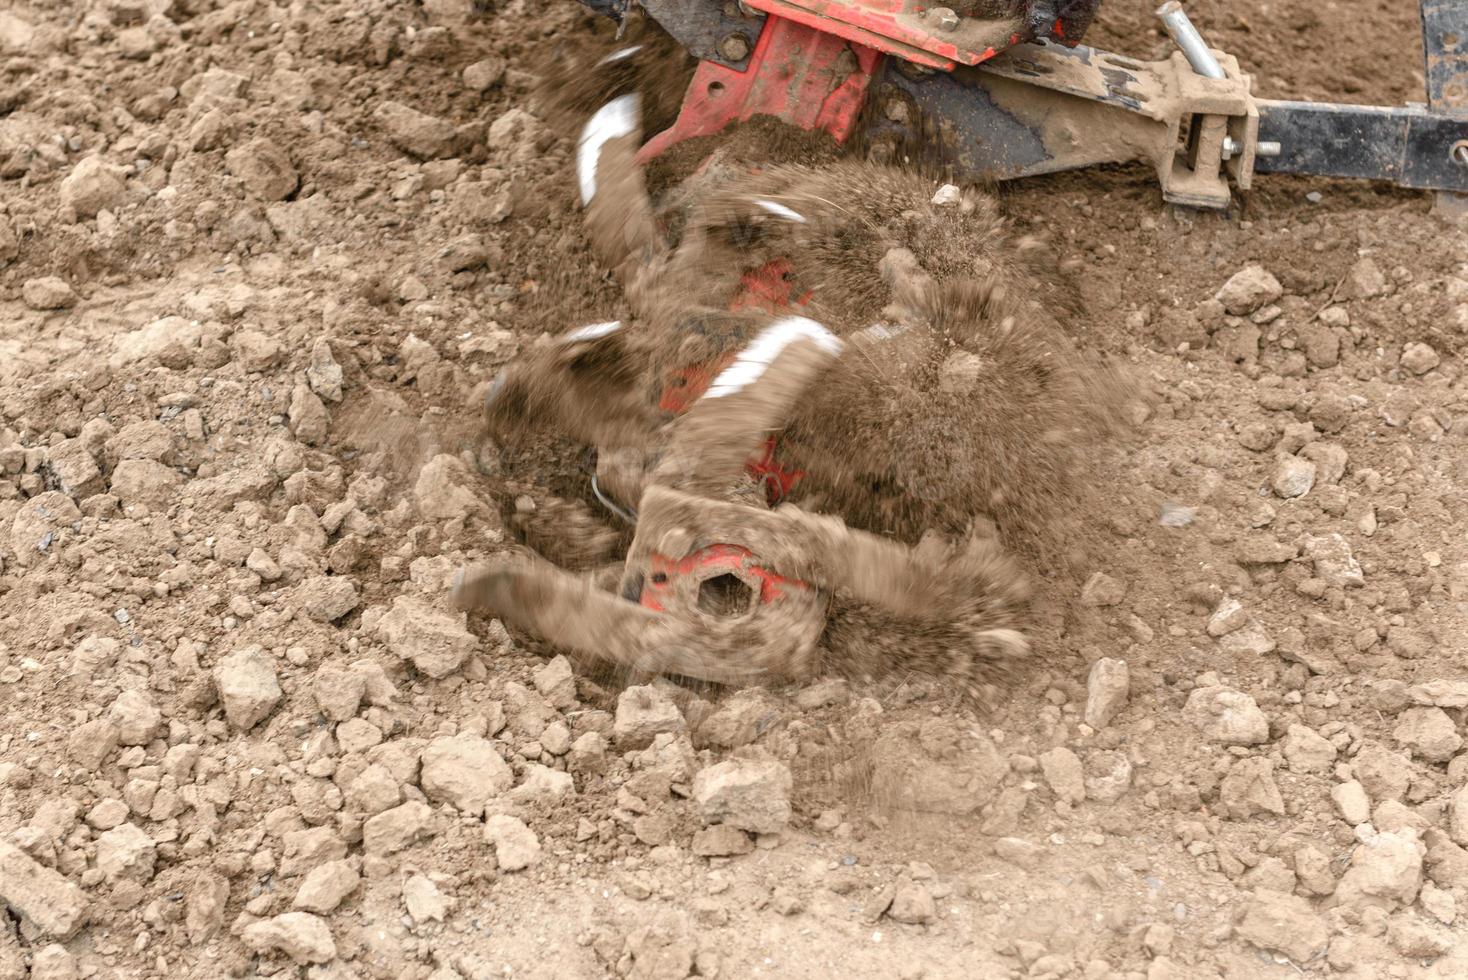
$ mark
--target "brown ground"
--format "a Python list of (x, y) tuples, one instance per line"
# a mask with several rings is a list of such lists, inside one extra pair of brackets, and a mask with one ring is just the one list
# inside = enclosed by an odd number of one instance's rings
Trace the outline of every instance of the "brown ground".
[[(0, 820), (0, 978), (285, 976), (427, 978), (594, 976), (1121, 977), (1465, 976), (1468, 958), (1457, 910), (1468, 894), (1468, 754), (1460, 752), (1468, 683), (1468, 517), (1462, 355), (1468, 312), (1465, 236), (1432, 217), (1425, 197), (1340, 183), (1270, 179), (1228, 216), (1169, 211), (1141, 170), (1068, 176), (1004, 188), (1001, 203), (1019, 230), (1043, 229), (1084, 265), (1088, 314), (1069, 326), (1082, 343), (1129, 358), (1158, 399), (1139, 441), (1097, 474), (1113, 503), (1093, 524), (1101, 562), (1082, 592), (1057, 579), (1040, 607), (1036, 666), (998, 712), (981, 718), (934, 707), (921, 683), (749, 693), (715, 703), (666, 687), (625, 696), (563, 673), (490, 622), (454, 620), (442, 599), (454, 568), (502, 548), (497, 458), (469, 434), (467, 396), (534, 335), (618, 316), (622, 299), (583, 247), (567, 144), (537, 122), (530, 94), (544, 48), (585, 28), (572, 5), (502, 9), (465, 26), (454, 3), (55, 2), (18, 2), (0, 16)], [(1413, 5), (1199, 2), (1189, 5), (1208, 34), (1256, 73), (1263, 94), (1391, 102), (1421, 97)], [(780, 826), (780, 761), (793, 773), (793, 815), (778, 833), (703, 829), (714, 774), (693, 775), (731, 755), (758, 780), (744, 828)], [(1143, 57), (1164, 51), (1146, 3), (1109, 3), (1092, 40)], [(1126, 660), (1130, 701), (1098, 730), (1084, 723), (1092, 663)], [(1283, 293), (1242, 318), (1210, 302), (1221, 285), (1253, 262), (1275, 275)], [(516, 826), (522, 819), (541, 850), (524, 871)], [(1314, 466), (1314, 485), (1301, 497), (1278, 492)]]

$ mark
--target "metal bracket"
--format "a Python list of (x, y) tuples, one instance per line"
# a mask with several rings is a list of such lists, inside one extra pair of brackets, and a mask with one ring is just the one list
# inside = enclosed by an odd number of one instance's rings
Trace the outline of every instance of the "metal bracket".
[(640, 6), (666, 31), (698, 59), (742, 71), (747, 67), (766, 20), (766, 13), (735, 0), (640, 0)]
[[(1460, 172), (1468, 173), (1468, 124), (1468, 0), (1422, 0), (1421, 13), (1428, 106), (1432, 112), (1453, 114), (1462, 118), (1457, 133), (1448, 135), (1436, 148), (1441, 151), (1446, 142), (1447, 159), (1443, 159), (1440, 151), (1438, 160)], [(1435, 210), (1444, 216), (1456, 219), (1468, 219), (1468, 194), (1440, 192), (1436, 197)]]

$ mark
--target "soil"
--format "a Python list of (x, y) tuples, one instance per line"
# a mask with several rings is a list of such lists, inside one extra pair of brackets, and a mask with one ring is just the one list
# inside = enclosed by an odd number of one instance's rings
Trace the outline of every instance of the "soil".
[[(253, 976), (335, 978), (640, 977), (1457, 977), (1468, 973), (1460, 906), (1468, 900), (1468, 648), (1468, 380), (1468, 242), (1422, 195), (1344, 182), (1268, 178), (1226, 215), (1166, 209), (1146, 172), (1125, 168), (1013, 183), (997, 193), (1015, 233), (1041, 233), (1078, 268), (1084, 310), (1065, 325), (1078, 344), (1125, 360), (1153, 389), (1138, 437), (1096, 468), (1108, 504), (1090, 517), (1095, 567), (1041, 584), (1030, 666), (991, 713), (951, 707), (925, 679), (733, 692), (589, 677), (491, 620), (456, 616), (445, 598), (457, 568), (507, 549), (505, 461), (477, 435), (474, 407), (497, 370), (540, 335), (623, 315), (621, 291), (589, 257), (576, 200), (572, 142), (539, 116), (536, 72), (557, 45), (586, 38), (590, 22), (573, 3), (474, 10), (471, 2), (271, 4), (254, 0), (14, 0), (0, 14), (0, 980)], [(1204, 33), (1240, 58), (1264, 94), (1393, 104), (1421, 98), (1421, 58), (1410, 4), (1190, 3)], [(1090, 40), (1142, 58), (1166, 51), (1146, 2), (1106, 4)], [(575, 493), (576, 453), (565, 451), (563, 486)]]

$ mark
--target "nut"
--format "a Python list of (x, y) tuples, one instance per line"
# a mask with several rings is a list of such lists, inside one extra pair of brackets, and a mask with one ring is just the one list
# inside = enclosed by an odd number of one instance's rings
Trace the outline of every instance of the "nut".
[(730, 61), (740, 61), (747, 57), (750, 52), (748, 40), (742, 34), (735, 32), (726, 36), (720, 41), (718, 49), (721, 56)]
[(953, 9), (944, 7), (936, 7), (929, 10), (929, 15), (933, 20), (938, 30), (945, 32), (951, 32), (957, 29), (960, 19)]

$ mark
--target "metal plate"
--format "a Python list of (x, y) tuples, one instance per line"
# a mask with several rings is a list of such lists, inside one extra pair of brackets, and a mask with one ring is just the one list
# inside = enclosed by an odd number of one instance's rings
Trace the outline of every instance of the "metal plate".
[(1256, 171), (1383, 180), (1414, 188), (1468, 192), (1468, 166), (1454, 162), (1450, 150), (1460, 141), (1468, 140), (1468, 118), (1431, 113), (1416, 107), (1393, 108), (1300, 102), (1259, 101), (1259, 141), (1277, 141), (1282, 145), (1279, 156), (1256, 158)]

